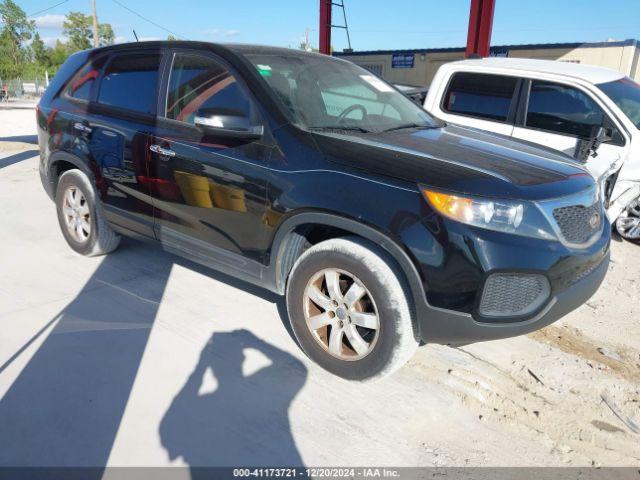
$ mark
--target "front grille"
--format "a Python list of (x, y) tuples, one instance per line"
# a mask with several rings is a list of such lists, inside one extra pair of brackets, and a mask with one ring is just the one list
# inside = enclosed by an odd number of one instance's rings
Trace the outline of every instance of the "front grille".
[(585, 243), (601, 228), (602, 222), (601, 205), (597, 202), (589, 207), (578, 205), (557, 208), (553, 210), (553, 216), (565, 240), (570, 243), (579, 244)]
[(507, 274), (491, 274), (485, 283), (479, 310), (481, 315), (487, 317), (521, 316), (531, 313), (539, 308), (548, 298), (550, 294), (550, 286), (546, 276), (535, 274), (521, 274), (509, 273)]

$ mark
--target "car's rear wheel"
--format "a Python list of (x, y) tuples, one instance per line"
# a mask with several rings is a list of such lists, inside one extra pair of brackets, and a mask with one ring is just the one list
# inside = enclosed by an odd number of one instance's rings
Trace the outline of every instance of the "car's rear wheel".
[(350, 237), (327, 240), (311, 247), (301, 255), (292, 268), (287, 285), (287, 302), (289, 315), (293, 330), (302, 348), (309, 357), (330, 372), (350, 380), (370, 380), (387, 375), (399, 368), (411, 357), (418, 344), (414, 334), (412, 309), (400, 274), (386, 254), (374, 245), (357, 238)]
[(63, 173), (59, 179), (57, 187), (55, 200), (59, 224), (64, 237), (71, 248), (82, 255), (91, 256), (106, 254), (117, 248), (120, 238), (111, 228), (104, 217), (101, 206), (96, 200), (95, 191), (86, 175), (80, 169), (72, 169)]
[(617, 219), (615, 224), (618, 234), (629, 241), (640, 242), (640, 197), (629, 204)]

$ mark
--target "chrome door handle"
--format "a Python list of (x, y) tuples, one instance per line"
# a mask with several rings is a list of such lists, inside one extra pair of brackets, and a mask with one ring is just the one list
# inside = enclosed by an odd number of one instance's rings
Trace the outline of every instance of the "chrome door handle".
[(150, 147), (151, 151), (160, 155), (169, 157), (173, 157), (177, 154), (172, 150), (168, 149), (166, 149), (156, 144), (152, 144)]
[(79, 131), (85, 133), (91, 133), (92, 131), (92, 129), (84, 124), (80, 122), (76, 122), (74, 125), (74, 128)]

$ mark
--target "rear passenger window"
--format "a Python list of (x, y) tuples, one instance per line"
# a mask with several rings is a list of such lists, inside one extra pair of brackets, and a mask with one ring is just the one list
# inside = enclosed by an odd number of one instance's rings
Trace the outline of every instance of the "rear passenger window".
[(141, 113), (154, 114), (157, 101), (158, 73), (161, 58), (160, 54), (150, 54), (137, 54), (116, 56), (107, 67), (100, 85), (98, 103)]
[(505, 76), (469, 73), (458, 73), (453, 76), (444, 99), (443, 109), (450, 113), (466, 115), (483, 119), (502, 121), (506, 122), (518, 78)]
[(83, 100), (87, 101), (91, 100), (91, 91), (98, 78), (100, 70), (105, 62), (105, 57), (101, 58), (91, 62), (79, 71), (68, 85), (66, 89), (66, 94), (71, 97), (79, 100)]
[(531, 84), (526, 121), (526, 126), (546, 130), (557, 133), (578, 136), (590, 136), (592, 126), (602, 126), (605, 119), (605, 112), (588, 95), (575, 88), (550, 82), (534, 80)]

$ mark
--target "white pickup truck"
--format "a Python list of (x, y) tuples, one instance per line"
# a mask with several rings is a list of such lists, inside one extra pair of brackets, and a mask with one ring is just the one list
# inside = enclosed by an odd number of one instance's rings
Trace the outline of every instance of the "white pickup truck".
[(429, 88), (423, 107), (435, 116), (449, 122), (494, 132), (545, 146), (565, 153), (582, 163), (598, 181), (609, 217), (624, 238), (640, 242), (640, 85), (617, 71), (599, 67), (554, 61), (501, 58), (486, 58), (453, 62), (441, 66)]

